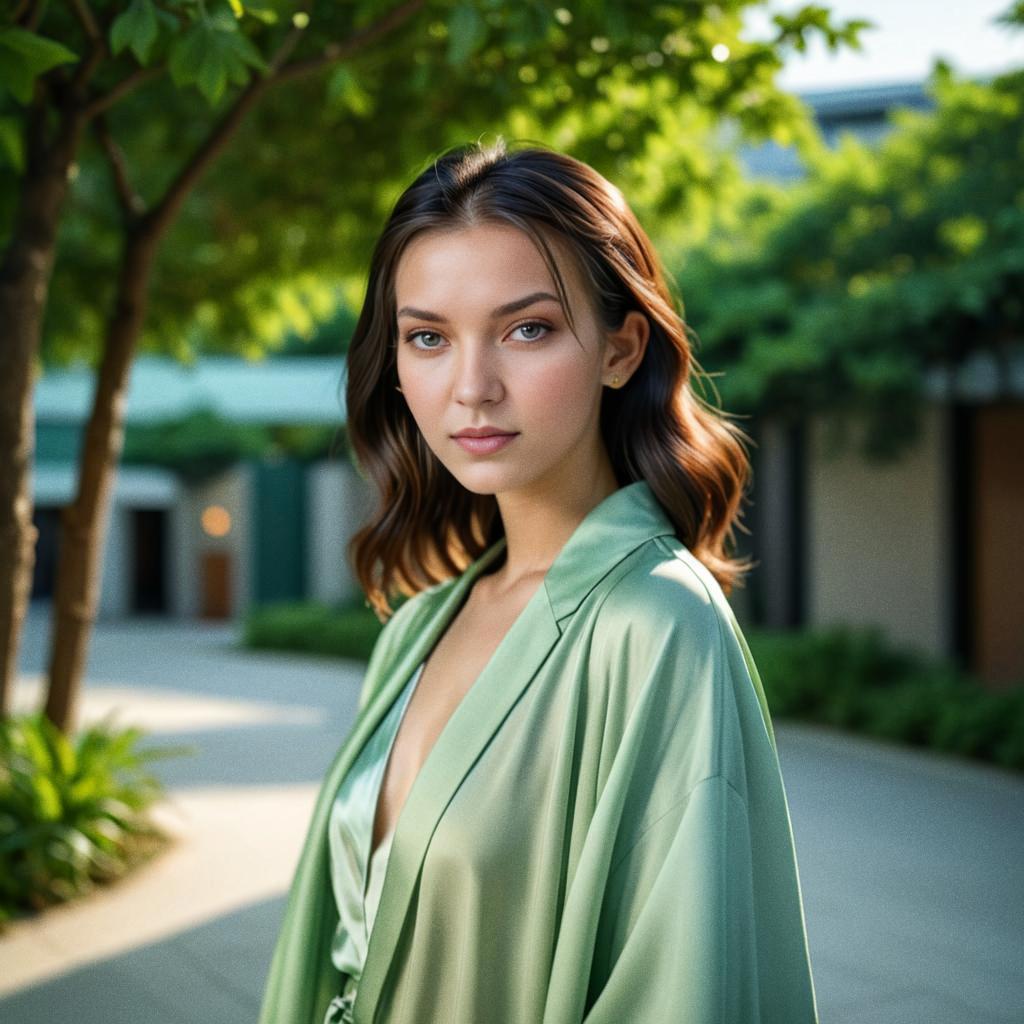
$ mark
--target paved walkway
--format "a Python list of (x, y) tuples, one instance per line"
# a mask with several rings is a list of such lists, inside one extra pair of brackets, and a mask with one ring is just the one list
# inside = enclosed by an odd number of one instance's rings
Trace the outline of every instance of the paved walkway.
[[(65, 1018), (91, 1024), (253, 1024), (290, 877), (321, 777), (354, 717), (362, 669), (358, 664), (240, 650), (230, 626), (188, 627), (140, 619), (127, 624), (99, 624), (93, 637), (82, 719), (88, 722), (116, 708), (121, 719), (154, 730), (153, 743), (193, 743), (196, 756), (156, 764), (170, 791), (159, 818), (179, 839), (171, 850), (129, 878), (99, 893), (14, 926), (0, 941), (0, 1020), (7, 1024), (42, 1024)], [(1020, 1024), (1024, 1014), (1024, 779), (982, 767), (783, 722), (777, 729), (803, 885), (822, 1024)], [(36, 608), (29, 618), (17, 701), (27, 708), (37, 700), (47, 627), (44, 610)]]

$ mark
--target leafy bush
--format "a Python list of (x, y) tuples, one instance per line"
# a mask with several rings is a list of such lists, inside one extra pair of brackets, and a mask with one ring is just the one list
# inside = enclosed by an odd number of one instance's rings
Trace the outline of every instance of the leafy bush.
[(19, 913), (84, 894), (97, 884), (117, 877), (164, 846), (168, 837), (148, 820), (145, 812), (163, 793), (161, 782), (145, 770), (146, 762), (184, 752), (190, 748), (137, 749), (144, 732), (137, 728), (118, 729), (104, 722), (82, 731), (71, 740), (41, 713), (13, 716), (0, 722), (0, 923)]
[(256, 648), (296, 651), (363, 660), (368, 659), (382, 627), (372, 610), (359, 600), (335, 607), (321, 602), (310, 601), (266, 605), (250, 613), (246, 619), (243, 635), (245, 645)]
[(860, 731), (882, 738), (990, 761), (1008, 768), (1024, 769), (1024, 687), (1000, 692), (984, 688), (972, 677), (947, 664), (920, 658), (887, 644), (879, 631), (834, 628), (807, 632), (751, 631), (748, 639), (774, 716), (800, 718)]

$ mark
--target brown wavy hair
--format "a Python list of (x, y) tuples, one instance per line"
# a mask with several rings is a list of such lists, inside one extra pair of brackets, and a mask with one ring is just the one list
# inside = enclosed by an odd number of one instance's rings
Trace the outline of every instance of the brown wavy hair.
[(720, 411), (694, 392), (694, 377), (704, 377), (691, 352), (696, 336), (678, 310), (656, 251), (619, 190), (589, 165), (538, 144), (510, 148), (500, 136), (496, 143), (455, 146), (431, 162), (398, 199), (373, 251), (365, 300), (348, 349), (346, 393), (349, 442), (361, 469), (375, 481), (380, 503), (371, 520), (352, 537), (347, 551), (370, 604), (382, 621), (391, 614), (388, 595), (410, 595), (461, 572), (504, 534), (495, 495), (478, 495), (464, 488), (429, 449), (396, 386), (397, 311), (394, 284), (399, 259), (411, 239), (426, 229), (466, 227), (485, 222), (513, 225), (532, 237), (551, 272), (571, 326), (575, 328), (562, 276), (545, 236), (553, 231), (570, 243), (598, 313), (609, 331), (620, 327), (628, 310), (640, 310), (649, 320), (650, 332), (643, 359), (624, 387), (604, 390), (599, 425), (620, 487), (644, 478), (672, 521), (679, 538), (729, 592), (750, 564), (729, 554), (750, 476), (745, 434)]

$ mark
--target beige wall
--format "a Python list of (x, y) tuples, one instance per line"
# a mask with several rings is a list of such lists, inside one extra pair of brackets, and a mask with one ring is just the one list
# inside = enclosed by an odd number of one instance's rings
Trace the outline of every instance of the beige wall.
[(308, 501), (307, 544), (307, 572), (309, 596), (320, 601), (333, 602), (351, 598), (361, 593), (353, 574), (345, 549), (350, 538), (369, 518), (373, 508), (374, 497), (370, 484), (360, 476), (346, 459), (324, 460), (309, 467), (307, 474)]
[(921, 436), (914, 449), (894, 463), (874, 464), (853, 450), (829, 458), (826, 425), (820, 418), (811, 424), (808, 448), (807, 624), (882, 625), (894, 641), (937, 655), (950, 653), (952, 644), (950, 531), (948, 488), (947, 410), (935, 405), (925, 412)]
[[(184, 490), (182, 500), (173, 508), (168, 548), (172, 553), (171, 580), (171, 614), (188, 618), (200, 617), (202, 607), (202, 554), (208, 550), (228, 553), (231, 568), (230, 585), (232, 618), (238, 618), (247, 611), (250, 599), (250, 574), (252, 486), (250, 464), (240, 463), (215, 478)], [(208, 537), (202, 529), (202, 511), (210, 505), (224, 506), (231, 518), (230, 532), (224, 537)]]

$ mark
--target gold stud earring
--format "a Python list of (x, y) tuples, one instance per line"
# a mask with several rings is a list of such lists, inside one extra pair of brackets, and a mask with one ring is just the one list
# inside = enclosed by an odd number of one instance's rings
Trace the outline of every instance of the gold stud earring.
[(611, 383), (613, 387), (618, 387), (619, 383), (619, 379), (618, 375), (613, 375)]

